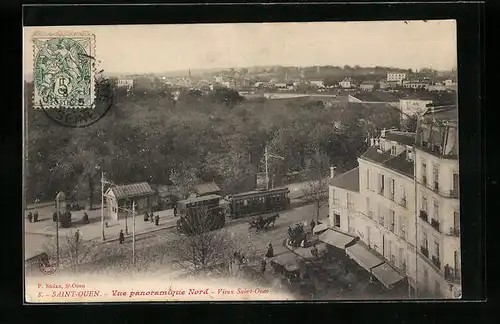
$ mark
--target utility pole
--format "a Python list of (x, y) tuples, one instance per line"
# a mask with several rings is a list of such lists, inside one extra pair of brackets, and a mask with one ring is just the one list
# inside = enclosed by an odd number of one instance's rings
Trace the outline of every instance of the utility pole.
[(59, 212), (60, 207), (59, 198), (59, 193), (56, 197), (56, 215), (57, 213), (56, 220), (56, 264), (58, 268), (59, 266), (59, 224)]
[(101, 171), (101, 223), (102, 239), (103, 243), (105, 241), (104, 218), (104, 172)]
[(268, 155), (267, 146), (266, 144), (265, 151), (265, 168), (266, 184), (266, 190), (269, 190), (269, 185), (268, 168)]
[(132, 248), (133, 252), (133, 266), (135, 270), (135, 264), (136, 260), (135, 255), (135, 217), (135, 201), (133, 201), (132, 204), (132, 208), (133, 226), (133, 244)]

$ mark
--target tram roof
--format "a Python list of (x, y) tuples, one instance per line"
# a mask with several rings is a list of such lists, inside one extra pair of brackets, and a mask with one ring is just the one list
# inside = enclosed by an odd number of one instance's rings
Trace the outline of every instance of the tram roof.
[(185, 204), (186, 204), (205, 201), (217, 199), (221, 199), (222, 197), (218, 195), (212, 194), (204, 196), (190, 198), (183, 200), (178, 201), (178, 203)]
[(257, 190), (241, 193), (235, 194), (230, 197), (232, 197), (236, 198), (246, 196), (251, 196), (264, 195), (267, 193), (276, 193), (289, 192), (289, 189), (287, 188), (275, 188), (273, 189), (261, 191)]

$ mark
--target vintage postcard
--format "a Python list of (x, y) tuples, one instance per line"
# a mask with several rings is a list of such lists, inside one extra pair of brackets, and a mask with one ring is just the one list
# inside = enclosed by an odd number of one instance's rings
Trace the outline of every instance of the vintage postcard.
[(348, 22), (24, 27), (24, 211), (25, 297), (26, 303), (214, 301), (365, 300), (461, 299), (461, 273), (456, 21), (452, 20), (382, 21)]

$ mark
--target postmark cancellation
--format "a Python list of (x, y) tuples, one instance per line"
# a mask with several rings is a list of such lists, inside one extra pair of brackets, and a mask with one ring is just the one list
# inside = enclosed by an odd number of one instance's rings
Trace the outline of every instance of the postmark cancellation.
[(46, 33), (36, 32), (32, 38), (34, 61), (34, 91), (33, 96), (34, 108), (93, 108), (95, 99), (95, 71), (94, 67), (95, 55), (95, 35), (87, 32), (68, 32)]

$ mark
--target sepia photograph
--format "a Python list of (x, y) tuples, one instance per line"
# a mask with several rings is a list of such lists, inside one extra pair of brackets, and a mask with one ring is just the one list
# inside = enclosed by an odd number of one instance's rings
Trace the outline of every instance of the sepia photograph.
[(462, 299), (460, 228), (457, 43), (456, 20), (383, 21), (59, 26), (23, 27), (23, 104), (24, 294), (26, 303), (221, 301), (317, 301), (440, 300)]

